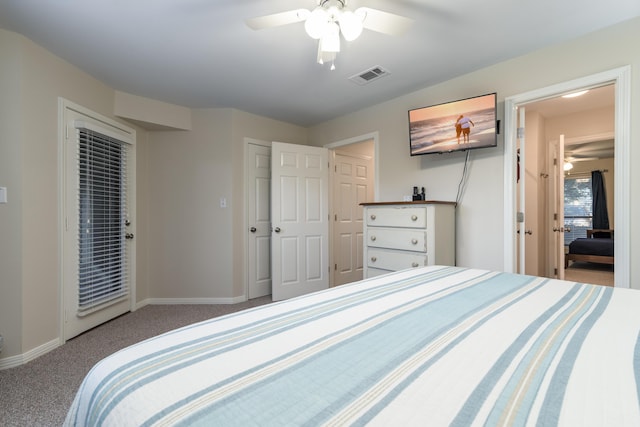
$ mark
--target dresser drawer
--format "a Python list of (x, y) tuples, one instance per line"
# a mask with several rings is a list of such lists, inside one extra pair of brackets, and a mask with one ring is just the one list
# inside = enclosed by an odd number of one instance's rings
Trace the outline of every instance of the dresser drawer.
[(423, 266), (427, 265), (427, 254), (423, 253), (416, 253), (386, 249), (369, 248), (367, 252), (367, 266), (373, 268), (395, 271), (415, 267)]
[(392, 273), (394, 271), (389, 270), (385, 270), (374, 268), (368, 268), (367, 270), (367, 274), (365, 278), (370, 278), (386, 274)]
[(427, 224), (426, 215), (426, 208), (422, 207), (377, 207), (367, 209), (366, 220), (367, 226), (415, 228), (425, 228)]
[(426, 252), (426, 232), (422, 230), (410, 229), (403, 229), (385, 228), (371, 227), (367, 229), (366, 245), (370, 247), (375, 247), (422, 252)]

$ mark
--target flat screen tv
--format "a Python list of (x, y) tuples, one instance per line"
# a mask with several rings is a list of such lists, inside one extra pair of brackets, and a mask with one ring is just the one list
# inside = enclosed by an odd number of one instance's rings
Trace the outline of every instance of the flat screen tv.
[(488, 94), (410, 110), (409, 117), (410, 152), (411, 156), (438, 153), (446, 153), (478, 148), (497, 146), (496, 117), (497, 98), (496, 93)]

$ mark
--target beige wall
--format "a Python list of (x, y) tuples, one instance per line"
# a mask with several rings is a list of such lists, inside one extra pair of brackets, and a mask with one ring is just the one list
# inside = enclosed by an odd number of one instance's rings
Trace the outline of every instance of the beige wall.
[(566, 139), (578, 138), (609, 133), (613, 134), (615, 127), (615, 110), (612, 106), (611, 108), (602, 108), (565, 115), (552, 118), (546, 120), (545, 131), (545, 135), (548, 140), (558, 139), (560, 134), (564, 134)]
[(0, 333), (5, 339), (4, 349), (0, 356), (4, 357), (20, 353), (22, 349), (22, 246), (22, 173), (21, 169), (23, 153), (20, 142), (22, 138), (21, 113), (22, 109), (20, 77), (22, 66), (19, 36), (0, 30), (0, 95), (0, 157), (0, 186), (7, 188), (8, 204), (0, 204)]
[[(149, 159), (149, 260), (150, 296), (153, 300), (171, 302), (201, 302), (207, 300), (214, 302), (232, 302), (244, 299), (245, 252), (244, 189), (244, 137), (262, 140), (301, 143), (306, 143), (306, 129), (300, 127), (231, 109), (192, 109), (192, 131), (151, 132)], [(226, 199), (226, 209), (220, 206), (220, 198)]]
[[(147, 131), (136, 124), (147, 120), (148, 110), (126, 112), (139, 118), (127, 124), (136, 128), (136, 221), (132, 230), (136, 236), (136, 302), (139, 307), (154, 299), (236, 301), (244, 296), (244, 243), (239, 237), (244, 232), (244, 137), (306, 144), (307, 129), (230, 109), (191, 110), (194, 131), (165, 131), (174, 124), (152, 118), (143, 124), (155, 131)], [(58, 248), (59, 211), (57, 134), (58, 130), (58, 97), (62, 97), (114, 120), (114, 90), (19, 35), (0, 29), (0, 133), (0, 185), (8, 188), (9, 204), (0, 205), (0, 332), (5, 340), (0, 360), (22, 355), (43, 346), (49, 348), (59, 337), (59, 298), (60, 254)], [(220, 197), (227, 200), (227, 208), (220, 208)], [(143, 106), (151, 100), (141, 100)]]
[[(503, 117), (504, 98), (627, 65), (631, 65), (631, 111), (640, 111), (640, 52), (635, 45), (640, 36), (640, 19), (634, 19), (610, 28), (477, 71), (472, 73), (321, 124), (310, 129), (309, 143), (319, 146), (376, 131), (380, 134), (379, 163), (380, 201), (400, 200), (412, 185), (424, 184), (430, 199), (452, 200), (455, 196), (464, 163), (464, 153), (417, 157), (410, 157), (408, 151), (407, 110), (418, 107), (495, 91), (499, 99), (499, 117)], [(503, 245), (504, 238), (503, 211), (504, 207), (503, 170), (504, 128), (497, 148), (472, 151), (469, 181), (457, 212), (457, 259), (458, 265), (502, 270), (504, 252)], [(632, 119), (630, 156), (632, 165), (640, 160), (639, 138), (640, 122)], [(640, 231), (631, 220), (631, 260), (640, 255)], [(640, 288), (640, 266), (636, 263), (631, 266), (631, 287)], [(636, 197), (630, 201), (630, 219), (640, 216), (640, 198)], [(630, 188), (640, 188), (640, 170), (631, 168)]]
[[(58, 238), (59, 214), (58, 171), (58, 98), (63, 97), (105, 116), (112, 117), (114, 91), (94, 78), (51, 54), (22, 36), (0, 29), (0, 86), (2, 90), (0, 100), (0, 154), (0, 186), (7, 186), (9, 203), (0, 207), (0, 256), (0, 275), (0, 332), (5, 338), (5, 346), (0, 359), (23, 354), (45, 344), (57, 341), (59, 337), (59, 296), (60, 256)], [(144, 271), (139, 270), (137, 280), (144, 284)], [(143, 129), (138, 131), (143, 145), (145, 138)], [(142, 243), (138, 250), (145, 249)]]
[(220, 208), (220, 198), (226, 198), (228, 206), (231, 205), (231, 129), (228, 125), (231, 121), (232, 109), (205, 109), (192, 111), (192, 131), (150, 132), (149, 175), (149, 270), (152, 297), (163, 299), (232, 297), (230, 285), (232, 279), (231, 230), (231, 208)]
[[(138, 127), (137, 156), (137, 302), (142, 303), (148, 299), (205, 298), (232, 300), (243, 295), (245, 270), (244, 249), (244, 137), (321, 145), (379, 132), (379, 200), (400, 200), (414, 185), (425, 186), (429, 199), (454, 200), (461, 176), (465, 153), (410, 158), (408, 151), (407, 109), (494, 91), (499, 92), (499, 117), (503, 117), (503, 101), (506, 97), (628, 64), (632, 65), (631, 112), (640, 111), (640, 52), (634, 44), (640, 37), (640, 18), (611, 28), (478, 71), (306, 129), (230, 109), (193, 110), (191, 132), (146, 132)], [(0, 359), (26, 352), (58, 338), (58, 279), (59, 275), (57, 237), (57, 99), (59, 95), (105, 116), (113, 117), (114, 90), (16, 34), (0, 30), (0, 126), (0, 185), (8, 188), (9, 203), (0, 207), (0, 334), (5, 335), (5, 348)], [(503, 263), (503, 135), (499, 135), (499, 147), (472, 151), (469, 177), (457, 214), (457, 258), (460, 265), (502, 270)], [(640, 160), (639, 139), (640, 121), (631, 121), (631, 164)], [(640, 232), (631, 221), (631, 260), (640, 255)], [(640, 287), (640, 264), (631, 264), (632, 287)], [(631, 219), (640, 215), (640, 197), (630, 200)], [(630, 188), (640, 186), (640, 171), (631, 169)], [(219, 198), (226, 197), (228, 208), (219, 208)]]
[(238, 296), (247, 294), (244, 290), (247, 270), (246, 249), (247, 224), (245, 207), (246, 203), (245, 196), (245, 139), (250, 138), (267, 141), (274, 141), (295, 144), (307, 144), (308, 132), (306, 128), (236, 110), (234, 110), (232, 125), (233, 162), (233, 203), (232, 207), (233, 213), (233, 223), (232, 227), (233, 233), (233, 295)]

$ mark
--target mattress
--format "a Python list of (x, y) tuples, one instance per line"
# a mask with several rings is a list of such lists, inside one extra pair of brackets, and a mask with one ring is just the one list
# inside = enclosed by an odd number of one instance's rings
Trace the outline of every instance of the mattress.
[(614, 257), (614, 240), (607, 238), (577, 238), (569, 244), (569, 253), (572, 254), (588, 255), (607, 256)]
[(513, 425), (572, 426), (640, 426), (639, 392), (640, 382), (640, 292), (536, 277), (465, 268), (432, 266), (393, 273), (190, 325), (126, 348), (99, 362), (85, 378), (68, 413), (65, 425), (84, 426), (220, 425), (255, 426), (330, 425), (427, 426)]

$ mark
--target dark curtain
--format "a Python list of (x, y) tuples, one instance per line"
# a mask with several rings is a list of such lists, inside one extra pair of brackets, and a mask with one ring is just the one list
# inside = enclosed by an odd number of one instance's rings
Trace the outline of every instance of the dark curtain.
[(601, 171), (595, 171), (591, 172), (592, 182), (592, 202), (593, 224), (593, 229), (609, 229), (609, 222), (607, 208), (605, 187), (604, 186), (604, 179)]

